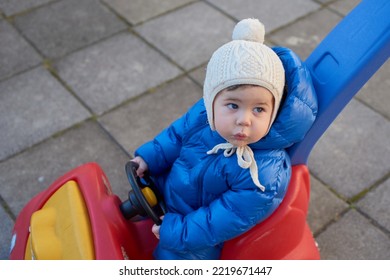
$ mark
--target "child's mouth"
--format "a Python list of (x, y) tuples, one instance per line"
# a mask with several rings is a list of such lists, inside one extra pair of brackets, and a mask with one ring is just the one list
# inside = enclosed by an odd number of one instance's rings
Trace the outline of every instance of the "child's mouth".
[(246, 134), (240, 133), (238, 133), (234, 135), (233, 138), (238, 141), (242, 141), (246, 140), (248, 136)]

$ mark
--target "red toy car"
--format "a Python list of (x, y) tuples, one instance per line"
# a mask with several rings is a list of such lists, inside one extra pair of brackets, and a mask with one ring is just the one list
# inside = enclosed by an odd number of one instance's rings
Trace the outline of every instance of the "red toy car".
[[(129, 179), (132, 184), (132, 189), (129, 193), (129, 200), (122, 203), (118, 197), (112, 193), (110, 185), (104, 173), (96, 163), (89, 163), (76, 168), (54, 182), (46, 191), (41, 193), (33, 199), (29, 203), (21, 212), (14, 228), (14, 238), (16, 242), (11, 254), (11, 259), (152, 259), (152, 253), (158, 241), (150, 230), (153, 223), (159, 223), (159, 216), (163, 210), (163, 205), (154, 197), (153, 186), (142, 184), (131, 171), (136, 169), (131, 161), (126, 165)], [(241, 236), (226, 243), (222, 253), (222, 258), (227, 259), (319, 259), (319, 253), (309, 228), (306, 223), (309, 194), (309, 183), (308, 170), (302, 165), (293, 167), (293, 176), (288, 194), (282, 204), (272, 216), (263, 223)], [(127, 220), (137, 214), (146, 215), (152, 217), (135, 222)], [(272, 230), (272, 235), (266, 234)], [(149, 205), (157, 204), (154, 208)], [(285, 232), (289, 232), (287, 239)]]

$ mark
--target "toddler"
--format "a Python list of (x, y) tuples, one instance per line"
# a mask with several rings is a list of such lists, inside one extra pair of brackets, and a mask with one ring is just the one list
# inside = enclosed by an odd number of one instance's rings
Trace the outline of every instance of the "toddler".
[(152, 140), (137, 149), (133, 160), (139, 164), (137, 174), (142, 177), (145, 171), (149, 171), (157, 186), (163, 194), (167, 208), (161, 226), (154, 225), (152, 231), (160, 241), (154, 253), (155, 259), (218, 259), (224, 242), (243, 233), (270, 216), (279, 205), (286, 193), (291, 173), (291, 165), (286, 148), (301, 140), (314, 121), (317, 108), (315, 96), (308, 71), (296, 55), (286, 48), (270, 48), (263, 44), (264, 38), (264, 27), (257, 19), (246, 19), (239, 22), (233, 30), (233, 40), (225, 44), (215, 51), (208, 63), (204, 85), (204, 96), (188, 112), (169, 126)]

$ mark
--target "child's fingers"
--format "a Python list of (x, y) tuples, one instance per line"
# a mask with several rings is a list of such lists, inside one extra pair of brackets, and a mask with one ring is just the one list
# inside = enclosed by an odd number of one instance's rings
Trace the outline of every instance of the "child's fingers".
[[(153, 232), (157, 239), (160, 239), (160, 233), (159, 235), (160, 227), (161, 226), (159, 226), (155, 224), (154, 224), (152, 228), (152, 232)], [(164, 215), (159, 217), (161, 218), (159, 219), (163, 220), (164, 219)]]
[(139, 167), (138, 168), (136, 171), (138, 177), (143, 177), (145, 172), (148, 168), (148, 167), (145, 161), (140, 157), (136, 157), (130, 161), (137, 163)]
[(155, 224), (154, 224), (152, 228), (152, 231), (154, 235), (155, 235), (157, 239), (160, 239), (160, 233), (159, 235), (160, 226), (159, 226)]

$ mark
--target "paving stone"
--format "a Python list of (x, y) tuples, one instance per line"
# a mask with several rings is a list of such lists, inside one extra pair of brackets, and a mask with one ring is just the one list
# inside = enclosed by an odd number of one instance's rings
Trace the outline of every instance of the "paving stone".
[(129, 157), (116, 145), (112, 141), (96, 122), (89, 121), (71, 129), (59, 136), (50, 139), (12, 158), (0, 163), (0, 194), (9, 205), (15, 217), (33, 196), (45, 189), (58, 178), (77, 166), (87, 162), (97, 162), (104, 170), (110, 182), (114, 192), (122, 198), (127, 199), (127, 194), (129, 187), (125, 173), (124, 166)]
[(367, 104), (372, 108), (389, 119), (390, 119), (390, 100), (389, 96), (390, 80), (390, 61), (387, 61), (373, 76), (362, 88), (357, 95), (357, 98)]
[(231, 40), (231, 36), (235, 23), (224, 15), (202, 2), (198, 2), (185, 7), (147, 22), (134, 29), (165, 54), (187, 70), (194, 68), (208, 61), (214, 51), (223, 44)]
[(334, 10), (335, 10), (344, 15), (346, 15), (362, 1), (360, 0), (339, 0), (332, 3), (328, 6)]
[(77, 49), (81, 48), (126, 28), (126, 25), (98, 1), (94, 0), (85, 0), (81, 1), (75, 0), (68, 0), (66, 1), (58, 1), (44, 6), (29, 13), (15, 18), (15, 24), (21, 31), (45, 56), (50, 58), (59, 57)]
[(71, 95), (63, 88), (61, 84), (44, 69), (41, 66), (30, 71), (4, 81), (0, 85), (0, 128), (1, 134), (0, 139), (0, 161), (40, 141), (89, 117), (88, 111)]
[(265, 26), (266, 34), (274, 30), (292, 22), (301, 17), (320, 8), (319, 5), (313, 1), (301, 0), (289, 1), (291, 0), (276, 0), (272, 1), (264, 0), (246, 0), (244, 6), (241, 1), (231, 0), (207, 0), (211, 3), (221, 9), (228, 14), (239, 20), (247, 18), (258, 18)]
[(53, 1), (54, 0), (17, 0), (19, 1), (11, 0), (0, 0), (0, 8), (4, 13), (6, 16), (10, 16), (36, 7)]
[(321, 258), (325, 260), (362, 260), (390, 260), (390, 239), (386, 234), (375, 227), (365, 218), (354, 210), (351, 210), (338, 221), (330, 226), (316, 238), (320, 249)]
[(342, 18), (337, 14), (326, 9), (321, 10), (313, 13), (272, 34), (269, 39), (276, 44), (290, 48), (299, 55), (304, 61), (326, 36), (338, 23)]
[(41, 59), (38, 53), (19, 35), (15, 29), (4, 20), (0, 20), (0, 81), (14, 74), (27, 69), (40, 63)]
[(206, 72), (207, 63), (194, 70), (189, 73), (190, 77), (193, 78), (198, 84), (203, 86), (205, 78)]
[(187, 78), (180, 78), (159, 88), (154, 92), (152, 92), (104, 116), (99, 120), (114, 138), (127, 150), (132, 154), (142, 144), (152, 139), (163, 129), (186, 112), (186, 110), (194, 104), (202, 96), (200, 87)]
[(340, 213), (341, 213), (348, 208), (348, 204), (339, 198), (334, 194), (325, 186), (315, 178), (311, 175), (311, 183), (310, 202), (308, 214), (308, 222), (311, 229), (314, 235), (325, 226), (333, 220), (338, 218)]
[(102, 0), (104, 2), (124, 18), (129, 22), (134, 25), (145, 21), (149, 19), (157, 16), (172, 10), (189, 3), (194, 2), (194, 0), (167, 0), (163, 1), (157, 0), (150, 0), (146, 1), (142, 0), (134, 0), (130, 1), (126, 0)]
[(371, 217), (379, 224), (384, 227), (390, 232), (390, 191), (389, 193), (390, 187), (390, 179), (388, 179), (372, 191), (368, 193), (362, 200), (357, 203), (357, 206), (363, 211)]
[(10, 241), (11, 243), (12, 234), (12, 230), (14, 223), (12, 219), (10, 217), (6, 212), (3, 207), (0, 206), (0, 219), (1, 223), (0, 232), (0, 260), (5, 260), (9, 259)]
[(55, 66), (59, 75), (75, 92), (95, 113), (100, 114), (118, 105), (128, 99), (138, 96), (147, 90), (175, 77), (181, 73), (179, 69), (170, 63), (158, 53), (146, 45), (143, 41), (131, 34), (126, 32), (115, 36), (71, 55), (58, 62)]
[(360, 103), (360, 101), (352, 100), (337, 118), (315, 146), (309, 158), (309, 167), (313, 174), (327, 184), (333, 187), (337, 192), (345, 197), (350, 198), (356, 195), (370, 186), (380, 179), (390, 171), (389, 159), (390, 157), (390, 147), (385, 139), (388, 139), (390, 134), (390, 122), (381, 116)]

